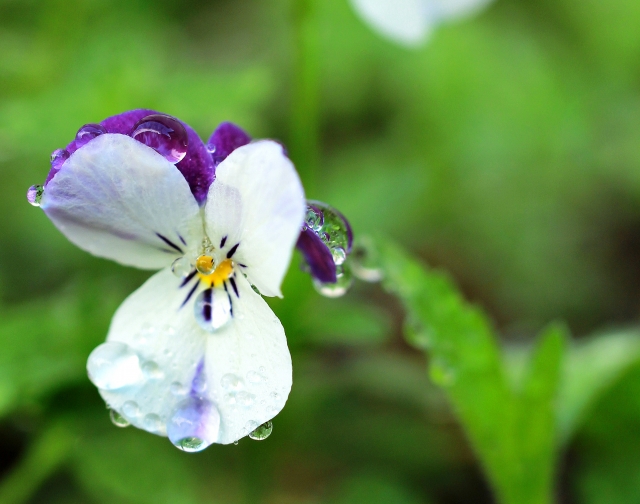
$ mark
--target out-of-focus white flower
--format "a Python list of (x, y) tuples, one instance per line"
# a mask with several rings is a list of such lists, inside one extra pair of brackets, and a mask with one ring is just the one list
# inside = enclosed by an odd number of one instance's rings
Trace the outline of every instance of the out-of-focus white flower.
[(355, 11), (375, 30), (384, 36), (407, 46), (416, 46), (427, 40), (432, 30), (441, 23), (471, 15), (488, 4), (493, 0), (350, 0)]

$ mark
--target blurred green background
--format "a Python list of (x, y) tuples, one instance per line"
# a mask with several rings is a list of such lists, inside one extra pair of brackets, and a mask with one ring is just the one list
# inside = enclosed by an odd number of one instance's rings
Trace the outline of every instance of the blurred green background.
[[(198, 455), (179, 452), (168, 441), (134, 429), (117, 429), (111, 424), (103, 402), (85, 375), (88, 352), (103, 340), (115, 307), (149, 275), (92, 257), (71, 245), (39, 210), (26, 204), (26, 188), (45, 179), (51, 151), (67, 144), (81, 125), (133, 108), (152, 108), (180, 117), (206, 138), (221, 120), (235, 121), (254, 136), (291, 141), (291, 98), (296, 80), (293, 0), (125, 0), (0, 0), (0, 367), (0, 476), (20, 489), (9, 502), (54, 503), (462, 504), (494, 502), (487, 483), (442, 392), (429, 382), (424, 355), (403, 342), (401, 306), (375, 285), (360, 284), (338, 301), (319, 297), (295, 258), (283, 289), (285, 298), (271, 303), (286, 329), (294, 363), (294, 386), (286, 408), (274, 420), (274, 433), (264, 443), (243, 439), (237, 446), (213, 446)], [(329, 202), (348, 216), (357, 234), (373, 233), (396, 240), (428, 264), (447, 269), (469, 299), (487, 309), (508, 348), (521, 347), (550, 320), (565, 320), (576, 339), (637, 324), (640, 305), (640, 3), (636, 0), (500, 0), (472, 20), (441, 27), (425, 47), (408, 51), (378, 37), (355, 16), (346, 0), (315, 0), (312, 20), (318, 36), (320, 115), (320, 164), (307, 196)], [(640, 366), (633, 362), (607, 384), (561, 456), (556, 495), (561, 503), (640, 503)]]

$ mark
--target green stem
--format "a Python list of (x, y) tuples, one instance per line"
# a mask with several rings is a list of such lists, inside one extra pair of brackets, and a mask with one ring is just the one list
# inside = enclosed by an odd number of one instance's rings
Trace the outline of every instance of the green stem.
[(311, 192), (316, 189), (319, 160), (319, 57), (318, 36), (314, 18), (314, 0), (293, 0), (293, 19), (295, 58), (293, 80), (290, 141), (289, 150), (292, 159), (296, 164), (307, 192)]
[(4, 479), (0, 485), (0, 504), (19, 504), (27, 501), (43, 482), (66, 460), (73, 445), (73, 437), (69, 430), (61, 424), (56, 423), (50, 426), (28, 447), (27, 451), (12, 471)]

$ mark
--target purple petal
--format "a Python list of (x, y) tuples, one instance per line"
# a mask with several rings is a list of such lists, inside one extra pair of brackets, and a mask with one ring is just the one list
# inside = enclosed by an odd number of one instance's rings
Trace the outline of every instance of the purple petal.
[(227, 122), (222, 122), (216, 129), (211, 136), (207, 144), (209, 150), (216, 166), (221, 162), (232, 152), (236, 149), (247, 144), (251, 141), (251, 137), (242, 129), (233, 123)]
[(297, 247), (301, 252), (310, 268), (312, 276), (322, 283), (334, 283), (337, 281), (336, 268), (331, 251), (317, 235), (311, 230), (307, 228), (300, 234), (297, 243)]
[(188, 148), (186, 156), (176, 165), (187, 181), (194, 196), (197, 201), (201, 205), (205, 202), (209, 188), (215, 177), (215, 166), (213, 160), (199, 136), (190, 126), (182, 122), (186, 129), (188, 134)]
[[(205, 145), (195, 131), (188, 125), (181, 121), (187, 131), (189, 143), (186, 155), (176, 166), (186, 179), (194, 196), (199, 204), (203, 204), (211, 184), (215, 176), (215, 165)], [(109, 117), (99, 123), (104, 127), (108, 133), (116, 133), (129, 135), (136, 123), (146, 116), (161, 113), (150, 109), (136, 109)], [(74, 139), (65, 149), (71, 154), (76, 151), (78, 147)], [(54, 177), (60, 167), (50, 169), (45, 185)]]

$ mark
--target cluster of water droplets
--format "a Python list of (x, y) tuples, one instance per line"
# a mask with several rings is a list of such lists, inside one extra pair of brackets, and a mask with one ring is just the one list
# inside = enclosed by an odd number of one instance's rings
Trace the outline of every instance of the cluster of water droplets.
[[(171, 116), (160, 114), (153, 114), (143, 118), (135, 124), (130, 133), (131, 137), (150, 147), (160, 154), (173, 164), (177, 163), (185, 157), (188, 147), (188, 133), (180, 121)], [(107, 133), (103, 125), (91, 123), (83, 125), (77, 132), (74, 140), (75, 150), (79, 149), (98, 136)], [(54, 174), (59, 171), (65, 162), (70, 156), (70, 152), (63, 148), (54, 150), (50, 157), (51, 169)], [(44, 190), (43, 185), (32, 185), (27, 192), (27, 201), (34, 206), (40, 206)]]
[(319, 293), (328, 297), (339, 297), (345, 294), (353, 283), (353, 279), (349, 262), (347, 260), (348, 256), (351, 251), (351, 233), (348, 222), (337, 210), (322, 202), (310, 200), (307, 203), (307, 211), (302, 231), (308, 229), (315, 233), (330, 250), (336, 269), (337, 282), (333, 283), (324, 283), (314, 278), (314, 286)]

